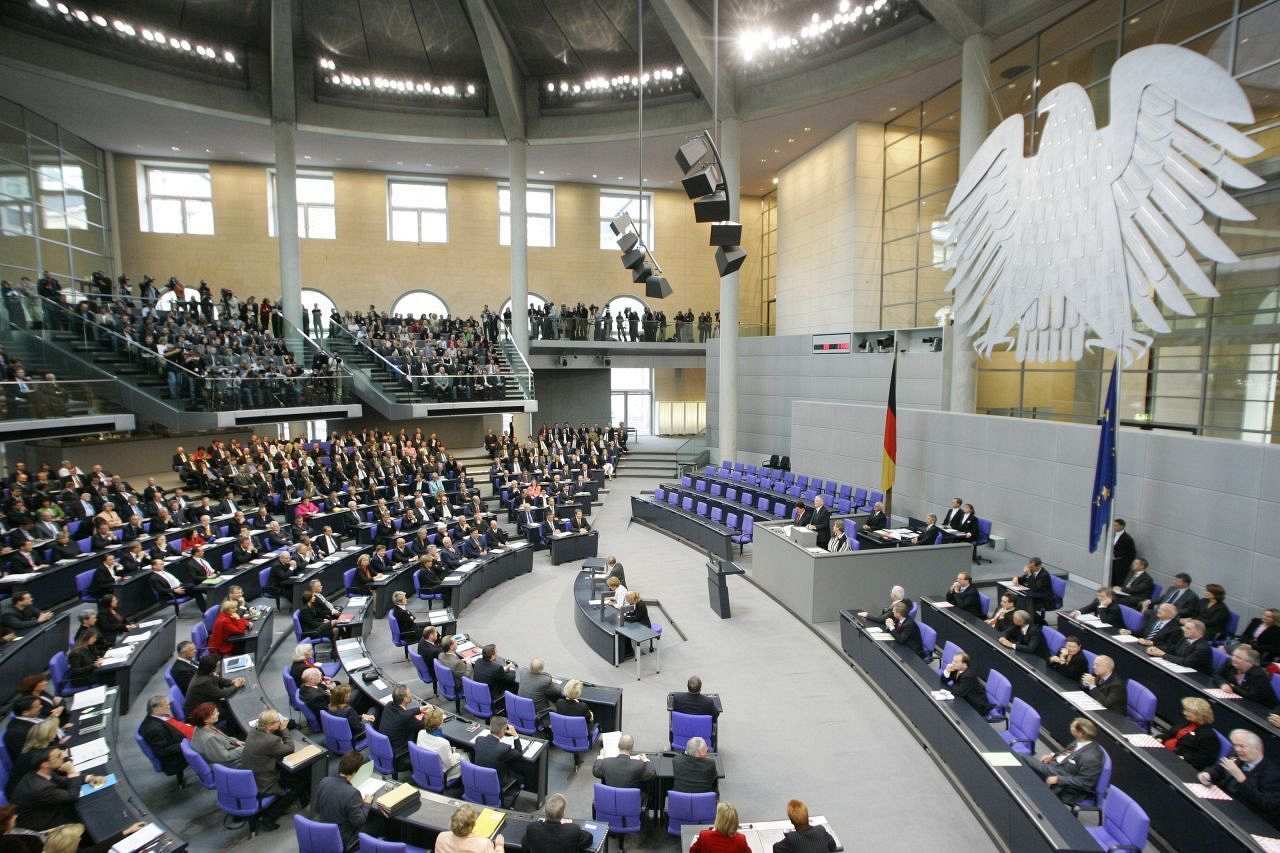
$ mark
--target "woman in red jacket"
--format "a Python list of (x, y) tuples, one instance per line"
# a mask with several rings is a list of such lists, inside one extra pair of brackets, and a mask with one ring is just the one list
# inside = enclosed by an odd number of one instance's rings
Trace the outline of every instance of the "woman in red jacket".
[(715, 819), (713, 827), (702, 831), (690, 847), (690, 853), (750, 853), (750, 848), (744, 835), (738, 831), (739, 822), (736, 810), (731, 804), (720, 802), (717, 806)]
[(251, 624), (250, 620), (236, 616), (237, 604), (233, 599), (227, 599), (221, 605), (213, 626), (213, 630), (209, 639), (209, 649), (223, 656), (228, 656), (236, 653), (236, 648), (231, 641), (234, 637), (242, 635), (246, 632)]

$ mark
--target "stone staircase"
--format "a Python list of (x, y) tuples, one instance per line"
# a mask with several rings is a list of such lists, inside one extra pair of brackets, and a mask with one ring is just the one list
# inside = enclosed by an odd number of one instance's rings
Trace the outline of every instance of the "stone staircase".
[(667, 479), (677, 476), (678, 472), (677, 454), (673, 451), (649, 451), (633, 449), (619, 459), (616, 471), (618, 477), (634, 478)]
[[(395, 373), (387, 363), (370, 352), (368, 348), (346, 335), (335, 335), (325, 340), (326, 348), (342, 358), (348, 368), (355, 368), (365, 372), (376, 390), (389, 401), (402, 404), (434, 402), (435, 398), (427, 391), (412, 389)], [(503, 384), (502, 400), (517, 401), (522, 400), (524, 395), (512, 372), (506, 354), (502, 348), (495, 348), (494, 353), (497, 360)]]

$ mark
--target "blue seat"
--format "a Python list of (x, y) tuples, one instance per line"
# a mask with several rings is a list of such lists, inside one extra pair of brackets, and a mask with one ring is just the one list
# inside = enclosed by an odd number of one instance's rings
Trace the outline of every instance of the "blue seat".
[(1066, 592), (1067, 586), (1067, 581), (1065, 578), (1050, 574), (1050, 582), (1054, 597), (1054, 600), (1050, 609), (1057, 609), (1062, 607)]
[(408, 648), (413, 641), (402, 639), (398, 621), (394, 618), (394, 610), (387, 613), (386, 619), (390, 632), (393, 646), (404, 649), (404, 658), (408, 661)]
[(1014, 752), (1030, 755), (1034, 752), (1035, 744), (1040, 732), (1041, 718), (1040, 714), (1028, 704), (1016, 696), (1012, 701), (1008, 721), (1008, 729), (1000, 734), (1002, 738)]
[(415, 591), (415, 595), (419, 600), (432, 601), (443, 601), (444, 597), (442, 592), (427, 590), (422, 588), (417, 570), (411, 570), (411, 577)]
[(1005, 719), (1007, 714), (1012, 697), (1012, 687), (1007, 678), (993, 668), (988, 674), (985, 686), (986, 699), (991, 708), (987, 716), (988, 720), (993, 722)]
[(80, 572), (75, 575), (75, 583), (78, 597), (81, 602), (92, 602), (97, 600), (97, 597), (90, 592), (90, 588), (96, 569), (91, 569), (87, 571)]
[(353, 586), (357, 571), (356, 567), (343, 571), (343, 579), (344, 589), (348, 598), (354, 596), (355, 592)]
[(746, 543), (753, 541), (754, 516), (744, 514), (742, 518), (741, 532), (732, 536), (731, 541), (740, 545), (740, 553), (742, 553)]
[(308, 853), (346, 853), (338, 824), (314, 821), (300, 815), (294, 815), (293, 820), (299, 850)]
[(708, 481), (701, 478), (695, 481), (694, 488), (696, 492), (706, 493), (708, 490)]
[(296, 642), (300, 643), (304, 641), (311, 643), (314, 648), (322, 644), (332, 644), (331, 638), (321, 635), (306, 636), (303, 632), (300, 620), (299, 612), (295, 610), (292, 615), (292, 620)]
[(669, 715), (669, 737), (672, 750), (683, 750), (689, 739), (696, 736), (701, 737), (708, 743), (711, 749), (715, 749), (713, 717), (709, 715), (694, 715), (671, 711)]
[(693, 513), (693, 497), (687, 496), (682, 499), (680, 505), (682, 510), (686, 513)]
[(508, 691), (504, 691), (504, 706), (509, 722), (519, 733), (529, 735), (538, 735), (540, 728), (536, 707), (533, 699), (519, 696)]
[(193, 624), (190, 635), (192, 641), (196, 647), (198, 656), (202, 658), (208, 651), (209, 633), (202, 621), (199, 621)]
[(1133, 679), (1129, 679), (1126, 683), (1126, 715), (1145, 730), (1149, 732), (1154, 721), (1157, 707), (1157, 699), (1154, 693), (1144, 685)]
[(657, 486), (654, 493), (654, 498), (656, 502), (662, 502), (665, 500), (666, 492), (662, 486)]
[(213, 765), (213, 772), (218, 805), (227, 815), (248, 820), (251, 834), (256, 832), (258, 818), (262, 810), (273, 804), (277, 798), (273, 795), (260, 795), (252, 770), (230, 768), (223, 765)]
[(851, 500), (852, 498), (852, 486), (848, 484), (840, 484), (838, 487), (838, 495), (840, 499)]
[(932, 658), (936, 647), (937, 635), (937, 631), (930, 626), (924, 623), (919, 623), (919, 629), (921, 634), (923, 653), (922, 657), (926, 660)]
[(203, 787), (209, 790), (215, 790), (215, 784), (212, 769), (205, 759), (191, 747), (190, 742), (184, 738), (180, 743), (180, 749), (188, 765), (196, 775), (199, 782)]
[(865, 505), (867, 494), (867, 490), (859, 486), (854, 492), (852, 504), (855, 509), (859, 509)]
[(358, 836), (358, 853), (427, 853), (427, 848), (420, 848), (400, 842), (393, 842), (373, 837), (361, 831)]
[(1118, 606), (1121, 614), (1124, 627), (1132, 633), (1138, 632), (1141, 628), (1142, 616), (1140, 612), (1128, 605), (1120, 604)]
[(463, 702), (465, 707), (469, 713), (484, 720), (488, 720), (494, 713), (494, 707), (490, 690), (488, 685), (463, 676), (462, 680)]
[(1223, 735), (1219, 730), (1213, 729), (1214, 733), (1219, 743), (1219, 760), (1227, 757), (1233, 749), (1233, 746), (1227, 737)]
[(936, 671), (941, 674), (946, 668), (957, 653), (963, 651), (959, 646), (950, 641), (945, 641), (940, 657), (939, 664)]
[(1226, 651), (1214, 645), (1211, 649), (1212, 668), (1214, 672), (1218, 671), (1230, 661), (1230, 656)]
[(706, 518), (708, 515), (708, 504), (704, 501), (698, 501), (696, 507), (696, 514), (700, 517)]
[(58, 651), (49, 659), (49, 670), (55, 694), (61, 696), (69, 696), (84, 690), (90, 689), (91, 685), (76, 687), (70, 684), (70, 671), (69, 662), (66, 655), (63, 651)]
[(389, 738), (375, 729), (367, 721), (364, 726), (366, 739), (369, 745), (369, 753), (374, 765), (374, 769), (385, 777), (395, 778), (396, 774), (395, 763), (395, 756)]
[(499, 774), (496, 769), (476, 765), (464, 758), (461, 763), (461, 774), (463, 785), (463, 799), (485, 806), (504, 807), (504, 800), (509, 803), (519, 793), (520, 780), (512, 780), (506, 787), (502, 786)]
[(462, 694), (457, 685), (455, 674), (446, 666), (437, 659), (433, 663), (435, 678), (434, 684), (437, 696), (455, 702), (455, 710), (460, 712)]
[(214, 622), (221, 606), (216, 603), (205, 610), (202, 619), (206, 630), (211, 633), (213, 629)]
[(1079, 801), (1072, 808), (1073, 813), (1077, 814), (1081, 811), (1099, 811), (1099, 824), (1103, 825), (1102, 805), (1106, 800), (1108, 794), (1113, 768), (1113, 764), (1109, 754), (1104, 750), (1104, 765), (1093, 794)]
[(271, 568), (269, 565), (261, 568), (258, 573), (259, 584), (263, 596), (269, 596), (273, 598), (277, 610), (281, 609), (281, 590), (270, 585), (270, 578)]
[(185, 722), (185, 715), (184, 710), (185, 700), (184, 695), (176, 683), (168, 689), (168, 695), (171, 706), (171, 712), (174, 717), (180, 721)]
[(414, 648), (408, 648), (408, 656), (413, 665), (418, 676), (423, 683), (434, 686), (434, 676), (430, 668), (427, 667), (425, 660)]
[(709, 493), (711, 497), (720, 498), (723, 494), (723, 485), (718, 483), (711, 484)]
[(991, 611), (991, 600), (988, 595), (979, 591), (978, 594), (982, 611), (984, 617), (989, 616)]
[(327, 710), (320, 710), (320, 727), (323, 733), (326, 748), (332, 753), (341, 755), (353, 749), (362, 750), (366, 743), (364, 739), (356, 739), (347, 719), (330, 714)]
[(590, 751), (599, 735), (598, 727), (589, 727), (586, 718), (579, 716), (565, 716), (552, 711), (548, 715), (552, 733), (552, 742), (556, 747), (574, 755), (575, 765), (580, 762), (582, 754)]
[(671, 791), (667, 794), (666, 811), (668, 819), (667, 828), (668, 834), (679, 837), (683, 826), (688, 824), (701, 825), (714, 823), (715, 815), (718, 803), (718, 796), (717, 792), (693, 793), (686, 793)]
[(1058, 630), (1049, 626), (1045, 626), (1041, 629), (1045, 644), (1051, 655), (1056, 655), (1062, 648), (1065, 642), (1065, 636)]
[(1118, 788), (1110, 787), (1102, 807), (1099, 827), (1087, 827), (1088, 831), (1104, 851), (1128, 850), (1141, 851), (1147, 846), (1149, 831), (1149, 816), (1131, 797)]
[(592, 811), (594, 818), (608, 823), (610, 835), (622, 835), (640, 833), (642, 820), (642, 807), (641, 790), (637, 788), (616, 788), (595, 782)]
[(667, 496), (667, 502), (669, 506), (677, 507), (679, 502), (680, 496), (678, 492), (672, 491)]
[(161, 763), (150, 746), (145, 740), (139, 730), (135, 734), (135, 742), (151, 764), (155, 772), (163, 774), (164, 770)]
[(836, 513), (844, 515), (851, 513), (851, 504), (849, 499), (845, 498), (840, 498), (835, 501)]
[(722, 507), (717, 506), (711, 509), (710, 514), (710, 521), (715, 524), (722, 525), (723, 521), (724, 511)]
[(415, 741), (409, 741), (408, 746), (411, 768), (411, 781), (419, 787), (439, 793), (443, 792), (446, 786), (446, 779), (444, 769), (436, 752), (419, 746)]

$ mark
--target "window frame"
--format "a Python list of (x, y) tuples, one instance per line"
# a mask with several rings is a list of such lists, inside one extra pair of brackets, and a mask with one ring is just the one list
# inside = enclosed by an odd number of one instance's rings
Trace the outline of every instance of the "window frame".
[[(136, 162), (139, 203), (140, 228), (143, 232), (176, 236), (216, 236), (216, 216), (210, 163), (180, 161), (140, 160)], [(201, 173), (209, 179), (209, 198), (152, 193), (150, 177), (153, 171)], [(162, 231), (155, 228), (152, 219), (151, 203), (157, 199), (177, 201), (182, 207), (182, 231)], [(203, 202), (209, 205), (210, 230), (206, 232), (190, 230), (191, 216), (188, 202)]]
[(404, 318), (419, 319), (423, 313), (416, 313), (410, 314), (401, 310), (396, 310), (399, 303), (406, 298), (419, 293), (425, 294), (434, 298), (445, 308), (442, 314), (436, 316), (446, 318), (452, 316), (450, 306), (439, 294), (431, 290), (419, 287), (404, 291), (391, 302), (389, 313), (394, 316), (398, 313)]
[[(554, 184), (526, 183), (526, 236), (529, 232), (528, 227), (528, 220), (547, 220), (549, 225), (548, 231), (550, 242), (546, 244), (527, 243), (528, 248), (554, 248), (556, 244), (556, 196)], [(510, 181), (498, 181), (497, 185), (498, 195), (498, 245), (507, 247), (511, 246), (510, 233), (510, 201), (508, 201), (508, 211), (504, 214), (501, 202), (503, 190), (507, 191), (510, 200)], [(529, 212), (527, 197), (534, 192), (550, 194), (549, 212), (545, 214)], [(502, 224), (505, 219), (508, 223), (507, 239), (504, 243)]]
[[(444, 245), (449, 243), (449, 179), (414, 175), (401, 175), (387, 174), (385, 181), (386, 213), (386, 233), (388, 242), (412, 243), (416, 245)], [(426, 184), (444, 187), (445, 201), (443, 208), (423, 207), (395, 207), (392, 202), (392, 185), (397, 184)], [(411, 211), (416, 213), (416, 240), (402, 240), (394, 236), (393, 220), (395, 211)], [(424, 212), (442, 213), (444, 217), (444, 235), (442, 240), (423, 240), (423, 223), (422, 216)]]
[[(41, 231), (69, 230), (86, 231), (91, 227), (88, 212), (88, 194), (84, 187), (84, 166), (76, 163), (40, 163), (35, 166), (36, 187), (37, 199), (41, 209)], [(66, 172), (70, 168), (78, 171), (80, 188), (67, 188)], [(73, 199), (79, 199), (78, 218), (73, 219), (71, 211), (78, 209), (67, 202)], [(45, 186), (46, 181), (56, 184), (56, 189)], [(46, 170), (52, 170), (57, 173), (46, 176)]]
[[(651, 252), (656, 251), (654, 239), (656, 211), (654, 206), (656, 200), (653, 192), (646, 190), (639, 194), (642, 198), (641, 205), (640, 235), (645, 247)], [(628, 191), (615, 190), (600, 188), (598, 196), (597, 211), (606, 197), (615, 198), (619, 200), (625, 199), (628, 204), (637, 200), (637, 193)], [(608, 225), (618, 213), (608, 216), (599, 213), (599, 221), (598, 230)], [(599, 249), (617, 252), (618, 248), (616, 238), (610, 240), (609, 246), (599, 245)], [(647, 220), (643, 217), (646, 206), (649, 213)]]
[[(296, 178), (328, 179), (333, 186), (335, 200), (330, 204), (297, 201), (299, 220), (298, 239), (337, 240), (336, 201), (336, 183), (335, 172), (321, 170), (297, 170)], [(277, 169), (269, 166), (266, 170), (267, 176), (267, 228), (269, 238), (277, 239), (276, 215), (277, 197)], [(333, 215), (333, 236), (312, 236), (311, 231), (311, 210), (325, 208), (331, 210)]]

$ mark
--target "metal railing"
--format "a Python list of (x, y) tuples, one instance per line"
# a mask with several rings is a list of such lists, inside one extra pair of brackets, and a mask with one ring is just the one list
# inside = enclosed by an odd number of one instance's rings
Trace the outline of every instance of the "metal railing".
[(706, 439), (706, 429), (683, 442), (675, 451), (676, 460), (678, 468), (681, 473), (691, 470), (699, 469), (709, 463), (710, 455)]
[[(684, 321), (639, 321), (633, 330), (628, 323), (618, 326), (615, 319), (606, 324), (602, 317), (595, 318), (574, 316), (544, 317), (530, 316), (529, 321), (529, 341), (610, 341), (644, 343), (700, 342), (710, 339), (711, 333), (697, 324)], [(505, 321), (500, 325), (508, 331)]]

